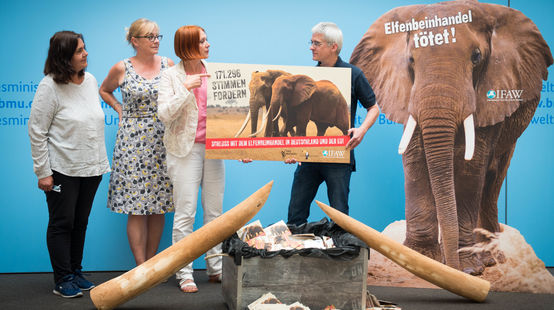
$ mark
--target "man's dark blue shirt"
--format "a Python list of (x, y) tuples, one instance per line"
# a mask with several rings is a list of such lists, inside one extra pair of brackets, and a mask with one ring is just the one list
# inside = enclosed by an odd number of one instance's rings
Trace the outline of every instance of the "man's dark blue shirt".
[[(339, 56), (336, 63), (335, 63), (334, 67), (340, 67), (351, 68), (351, 120), (350, 126), (351, 128), (355, 127), (355, 120), (358, 100), (364, 108), (368, 109), (376, 103), (375, 95), (372, 89), (363, 72), (357, 67), (349, 63), (343, 61)], [(355, 171), (355, 162), (354, 153), (352, 149), (350, 154), (351, 160), (351, 164), (353, 167), (353, 171)], [(319, 62), (317, 66), (321, 66)]]

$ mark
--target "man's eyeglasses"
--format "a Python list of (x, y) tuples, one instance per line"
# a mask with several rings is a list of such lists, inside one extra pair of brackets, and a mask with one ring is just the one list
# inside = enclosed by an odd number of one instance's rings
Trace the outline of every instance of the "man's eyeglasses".
[(163, 37), (163, 35), (149, 35), (145, 36), (136, 36), (136, 38), (147, 38), (149, 41), (154, 42), (157, 38), (160, 42)]
[(316, 47), (316, 48), (321, 46), (327, 42), (311, 41), (309, 41), (309, 45), (312, 46)]

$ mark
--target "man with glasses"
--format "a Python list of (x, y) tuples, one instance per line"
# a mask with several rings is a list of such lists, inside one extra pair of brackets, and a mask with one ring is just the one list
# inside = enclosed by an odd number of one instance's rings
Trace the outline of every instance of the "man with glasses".
[[(322, 22), (312, 27), (312, 37), (310, 43), (313, 59), (318, 62), (317, 66), (332, 67), (344, 67), (351, 68), (351, 127), (348, 132), (351, 138), (345, 147), (350, 150), (350, 163), (345, 164), (337, 163), (299, 163), (295, 172), (288, 212), (288, 224), (300, 225), (307, 222), (309, 216), (310, 206), (316, 194), (321, 183), (325, 180), (328, 190), (329, 205), (346, 214), (349, 212), (348, 200), (350, 179), (352, 171), (355, 171), (355, 161), (353, 149), (361, 143), (366, 133), (376, 120), (379, 114), (379, 109), (375, 102), (375, 96), (372, 89), (362, 71), (355, 66), (343, 61), (339, 56), (342, 45), (342, 33), (336, 24), (328, 22)], [(358, 101), (367, 110), (367, 114), (360, 127), (355, 128), (354, 123)], [(295, 163), (296, 159), (286, 160), (286, 163)]]

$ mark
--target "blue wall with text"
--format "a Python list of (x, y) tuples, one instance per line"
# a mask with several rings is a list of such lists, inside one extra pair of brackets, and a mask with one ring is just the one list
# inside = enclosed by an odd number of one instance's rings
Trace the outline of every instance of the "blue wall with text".
[[(37, 187), (37, 179), (33, 172), (26, 124), (35, 89), (43, 76), (42, 72), (50, 37), (58, 30), (72, 30), (83, 33), (89, 56), (89, 71), (101, 82), (116, 62), (133, 54), (133, 50), (124, 40), (125, 30), (136, 18), (145, 17), (157, 22), (164, 37), (160, 45), (160, 54), (178, 60), (173, 51), (173, 35), (176, 29), (185, 24), (198, 24), (206, 29), (211, 46), (209, 61), (216, 62), (288, 65), (314, 65), (308, 45), (311, 27), (321, 21), (334, 21), (344, 32), (343, 59), (348, 60), (352, 51), (368, 28), (378, 17), (394, 7), (435, 1), (403, 0), (380, 2), (358, 0), (342, 2), (322, 0), (265, 2), (261, 1), (111, 1), (101, 0), (90, 2), (29, 0), (25, 1), (1, 1), (0, 6), (0, 27), (3, 31), (3, 41), (0, 51), (0, 159), (5, 175), (0, 181), (1, 194), (0, 199), (0, 273), (19, 272), (46, 272), (51, 270), (45, 239), (48, 216), (44, 194)], [(554, 266), (554, 248), (552, 244), (554, 213), (554, 177), (554, 69), (550, 68), (549, 80), (544, 83), (540, 105), (531, 124), (519, 140), (498, 205), (500, 220), (519, 230), (547, 266)], [(392, 221), (404, 219), (404, 186), (401, 156), (396, 153), (403, 126), (386, 121), (382, 114), (357, 150), (358, 170), (352, 175), (350, 201), (351, 216), (381, 231)], [(265, 226), (287, 217), (288, 200), (295, 166), (276, 162), (254, 162), (248, 165), (226, 160), (226, 180), (224, 211), (230, 209), (268, 181), (275, 180), (273, 190), (265, 206), (256, 217)], [(105, 175), (98, 191), (89, 222), (83, 265), (86, 270), (126, 270), (135, 266), (126, 238), (126, 216), (110, 212), (106, 207), (109, 175)], [(554, 48), (554, 1), (516, 1), (509, 3), (534, 21), (550, 46)], [(118, 114), (105, 104), (106, 126), (106, 142), (109, 159), (114, 146)], [(168, 215), (160, 250), (171, 244), (172, 215)], [(310, 221), (320, 220), (325, 215), (313, 206)], [(316, 199), (327, 202), (326, 187), (322, 186)], [(204, 259), (197, 259), (194, 268), (205, 268)], [(195, 226), (201, 226), (202, 214), (200, 206)], [(509, 1), (492, 1), (506, 6)]]

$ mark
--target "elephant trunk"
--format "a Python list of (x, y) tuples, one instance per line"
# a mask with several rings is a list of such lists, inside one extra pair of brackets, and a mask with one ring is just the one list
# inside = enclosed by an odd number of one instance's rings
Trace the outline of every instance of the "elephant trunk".
[[(475, 148), (475, 133), (474, 118), (472, 114), (471, 114), (463, 121), (464, 127), (466, 148), (464, 158), (466, 160), (471, 160), (473, 156)], [(405, 152), (414, 132), (415, 128), (417, 124), (415, 120), (412, 115), (410, 115), (405, 127), (399, 146), (398, 151), (401, 155)]]
[(272, 97), (270, 106), (268, 112), (267, 111), (268, 117), (268, 123), (266, 126), (265, 136), (268, 137), (279, 136), (279, 126), (278, 124), (279, 116), (281, 116), (282, 111), (281, 98), (274, 98)]
[(444, 253), (444, 257), (446, 264), (454, 268), (460, 269), (460, 265), (458, 253), (458, 244), (459, 236), (457, 210), (454, 180), (454, 145), (457, 125), (455, 112), (444, 109), (437, 117), (436, 111), (429, 110), (420, 112), (419, 118), (423, 141), (431, 188), (433, 193)]
[(269, 113), (269, 109), (267, 109), (267, 111), (263, 114), (262, 123), (260, 127), (256, 132), (251, 134), (249, 137), (255, 137), (259, 134), (266, 128), (268, 115)]
[(281, 116), (282, 106), (283, 105), (279, 105), (279, 109), (277, 113), (272, 120), (272, 122), (274, 122), (278, 121), (279, 117)]

